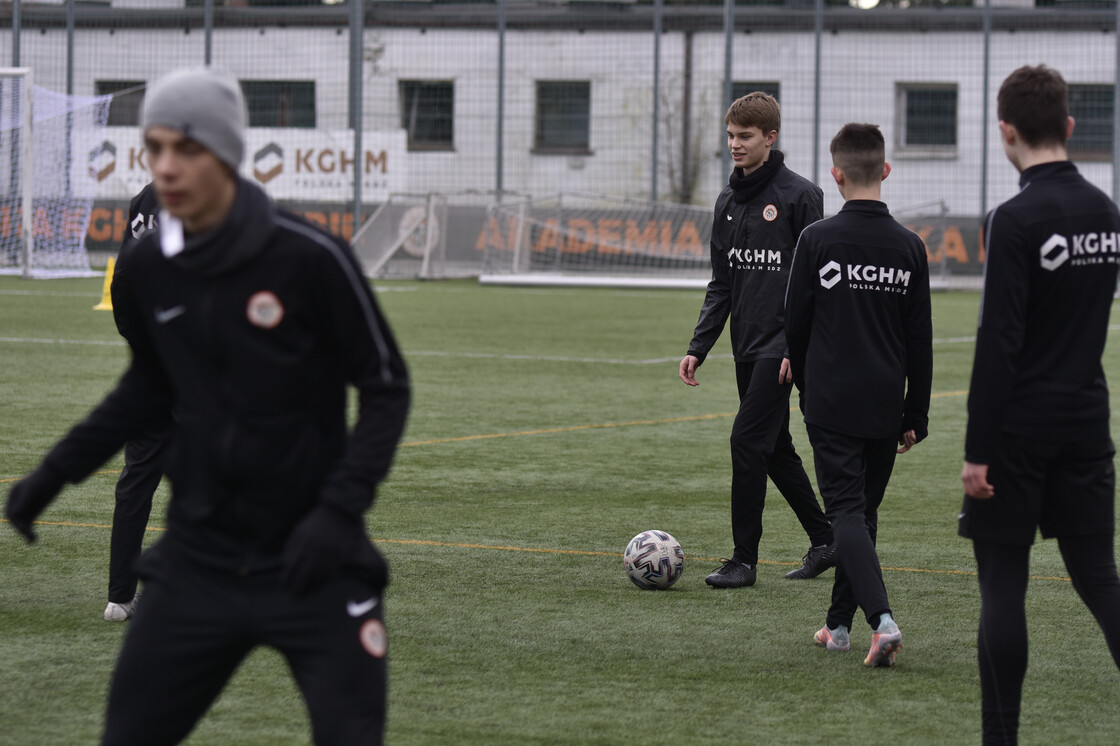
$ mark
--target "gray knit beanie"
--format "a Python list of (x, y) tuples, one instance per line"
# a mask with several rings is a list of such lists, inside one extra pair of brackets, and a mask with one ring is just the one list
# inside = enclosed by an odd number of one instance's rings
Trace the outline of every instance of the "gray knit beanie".
[(237, 171), (242, 161), (244, 152), (243, 132), (247, 117), (245, 104), (239, 84), (232, 77), (211, 68), (198, 67), (178, 70), (165, 75), (148, 88), (143, 105), (141, 125), (144, 131), (153, 126), (165, 126), (177, 131), (207, 148), (219, 159)]

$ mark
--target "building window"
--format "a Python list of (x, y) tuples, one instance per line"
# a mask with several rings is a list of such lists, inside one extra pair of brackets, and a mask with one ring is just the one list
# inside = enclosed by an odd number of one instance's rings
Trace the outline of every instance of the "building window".
[(750, 93), (757, 91), (761, 91), (770, 95), (780, 102), (780, 84), (777, 82), (732, 82), (732, 95), (731, 100), (728, 104)]
[(271, 127), (316, 128), (316, 120), (315, 81), (252, 80), (240, 81), (248, 110), (250, 127)]
[(432, 81), (400, 80), (399, 84), (400, 126), (407, 131), (408, 139), (408, 150), (413, 151), (453, 150), (454, 145), (454, 84), (450, 81)]
[(1071, 84), (1068, 88), (1070, 114), (1075, 120), (1074, 132), (1068, 143), (1068, 153), (1071, 159), (1086, 161), (1108, 161), (1112, 160), (1113, 144), (1114, 88), (1110, 85)]
[(107, 124), (111, 126), (138, 126), (140, 122), (140, 113), (144, 97), (146, 81), (95, 81), (95, 90), (97, 95), (112, 95)]
[(543, 153), (579, 153), (586, 154), (590, 152), (590, 81), (536, 81), (536, 102), (534, 152)]
[(957, 157), (957, 127), (958, 93), (956, 84), (898, 84), (896, 88), (896, 153), (909, 157), (938, 158)]

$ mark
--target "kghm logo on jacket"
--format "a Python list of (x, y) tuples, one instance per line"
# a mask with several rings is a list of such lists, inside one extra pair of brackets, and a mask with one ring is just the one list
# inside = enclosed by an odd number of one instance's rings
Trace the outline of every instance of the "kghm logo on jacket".
[(847, 287), (854, 290), (907, 294), (912, 271), (903, 269), (860, 264), (850, 264), (842, 265), (834, 260), (830, 260), (819, 269), (820, 285), (826, 289), (831, 289), (842, 280), (847, 280)]
[(729, 266), (734, 269), (743, 270), (782, 271), (782, 256), (780, 251), (774, 250), (767, 250), (737, 249), (733, 247), (728, 252)]
[(1094, 233), (1072, 235), (1072, 242), (1060, 234), (1053, 234), (1040, 248), (1040, 265), (1043, 270), (1052, 271), (1069, 261), (1071, 266), (1083, 266), (1097, 264), (1116, 264), (1120, 262), (1120, 234), (1114, 232)]

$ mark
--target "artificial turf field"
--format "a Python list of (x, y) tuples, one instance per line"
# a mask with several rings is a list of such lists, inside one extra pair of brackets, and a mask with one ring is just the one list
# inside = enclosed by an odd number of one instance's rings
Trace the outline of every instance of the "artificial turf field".
[[(811, 644), (828, 605), (832, 572), (810, 582), (783, 579), (809, 546), (794, 516), (772, 487), (765, 512), (758, 583), (754, 588), (716, 591), (702, 580), (730, 550), (728, 435), (737, 401), (726, 333), (689, 390), (675, 374), (699, 312), (703, 291), (493, 288), (467, 282), (376, 282), (378, 297), (410, 365), (415, 402), (399, 453), (367, 522), (394, 571), (385, 600), (390, 639), (389, 744), (979, 744), (980, 716), (974, 633), (980, 607), (970, 544), (955, 535), (966, 399), (978, 303), (975, 292), (934, 294), (935, 367), (929, 439), (899, 458), (880, 516), (879, 549), (887, 586), (905, 641), (895, 669), (866, 670), (862, 665), (871, 632), (857, 621), (851, 653), (828, 652)], [(94, 744), (99, 738), (107, 683), (126, 625), (103, 622), (113, 488), (123, 461), (120, 455), (83, 483), (69, 488), (44, 514), (39, 543), (28, 547), (7, 526), (0, 526), (0, 745)], [(101, 298), (101, 279), (36, 281), (0, 276), (0, 491), (34, 467), (42, 453), (110, 389), (128, 360), (109, 313), (90, 309)], [(1028, 602), (1031, 648), (1020, 743), (1117, 744), (1120, 740), (1120, 675), (1091, 616), (1076, 598), (1053, 542), (1036, 544)], [(280, 656), (261, 649), (248, 659), (187, 743), (275, 746), (310, 743), (307, 716)], [(687, 553), (684, 576), (667, 592), (640, 591), (623, 575), (621, 553), (631, 536), (650, 527), (672, 532)], [(1105, 368), (1115, 387), (1120, 380), (1119, 323), (1111, 333)], [(167, 491), (160, 487), (147, 540), (159, 540)], [(812, 479), (811, 452), (796, 411), (792, 431)]]

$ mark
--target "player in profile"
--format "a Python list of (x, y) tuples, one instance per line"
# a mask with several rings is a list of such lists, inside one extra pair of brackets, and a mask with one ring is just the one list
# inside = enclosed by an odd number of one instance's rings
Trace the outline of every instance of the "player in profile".
[[(275, 207), (263, 190), (237, 175), (244, 153), (245, 104), (237, 81), (207, 68), (174, 71), (149, 87), (142, 114), (144, 140), (161, 210), (158, 229), (145, 234), (118, 265), (112, 288), (115, 315), (133, 356), (117, 387), (49, 452), (36, 470), (11, 488), (5, 512), (12, 526), (33, 541), (35, 519), (66, 484), (81, 480), (133, 438), (173, 415), (167, 471), (172, 487), (165, 534), (138, 562), (145, 595), (128, 628), (110, 687), (102, 746), (176, 744), (185, 739), (247, 655), (259, 644), (274, 647), (285, 657), (308, 708), (314, 743), (347, 746), (382, 744), (386, 709), (387, 641), (380, 597), (389, 577), (386, 564), (366, 534), (364, 516), (392, 462), (411, 397), (405, 365), (357, 260), (346, 243)], [(358, 391), (357, 419), (348, 427), (347, 386)]]
[(877, 125), (850, 123), (841, 128), (830, 144), (833, 161), (831, 173), (845, 202), (839, 213), (804, 229), (794, 254), (785, 304), (785, 321), (793, 375), (803, 394), (804, 420), (813, 449), (817, 482), (835, 537), (839, 557), (826, 624), (815, 634), (815, 643), (833, 651), (850, 650), (850, 632), (857, 605), (873, 631), (866, 666), (893, 667), (903, 638), (890, 607), (876, 549), (877, 515), (898, 453), (904, 453), (927, 436), (932, 373), (932, 319), (927, 258), (923, 240), (893, 219), (881, 198), (881, 183), (890, 174), (883, 137)]
[(732, 462), (731, 508), (733, 555), (704, 580), (716, 588), (751, 587), (755, 582), (768, 475), (797, 516), (811, 543), (800, 567), (786, 574), (789, 579), (814, 578), (837, 563), (832, 531), (794, 447), (789, 430), (789, 403), (792, 381), (781, 312), (790, 259), (799, 234), (808, 225), (822, 218), (823, 191), (785, 166), (783, 152), (774, 148), (782, 122), (778, 102), (765, 92), (753, 92), (734, 101), (726, 113), (727, 140), (734, 166), (729, 182), (717, 198), (711, 242), (712, 275), (691, 343), (679, 366), (679, 378), (690, 387), (699, 385), (695, 375), (729, 319), (740, 403), (730, 438)]
[[(1017, 744), (1022, 688), (1029, 659), (1025, 604), (1031, 548), (1038, 530), (1044, 539), (1055, 538), (1075, 590), (1099, 623), (1114, 660), (1120, 667), (1120, 586), (1114, 558), (1115, 476), (1108, 387), (1102, 362), (1120, 262), (1120, 211), (1104, 193), (1086, 181), (1068, 158), (1066, 144), (1073, 131), (1065, 81), (1057, 71), (1042, 65), (1020, 67), (1004, 80), (996, 100), (1004, 154), (1020, 174), (1020, 192), (987, 215), (984, 232), (987, 257), (970, 391), (962, 481), (965, 493), (958, 532), (973, 541), (981, 597), (978, 648), (984, 744)], [(1071, 657), (1089, 641), (1082, 635), (1067, 631)]]
[[(164, 424), (153, 431), (131, 439), (124, 447), (125, 465), (117, 481), (110, 544), (108, 602), (103, 614), (104, 620), (118, 622), (130, 619), (139, 602), (138, 581), (135, 564), (140, 555), (154, 495), (163, 476), (169, 424)], [(127, 225), (118, 258), (124, 258), (134, 243), (147, 231), (156, 228), (159, 205), (153, 182), (149, 183), (130, 200)]]

